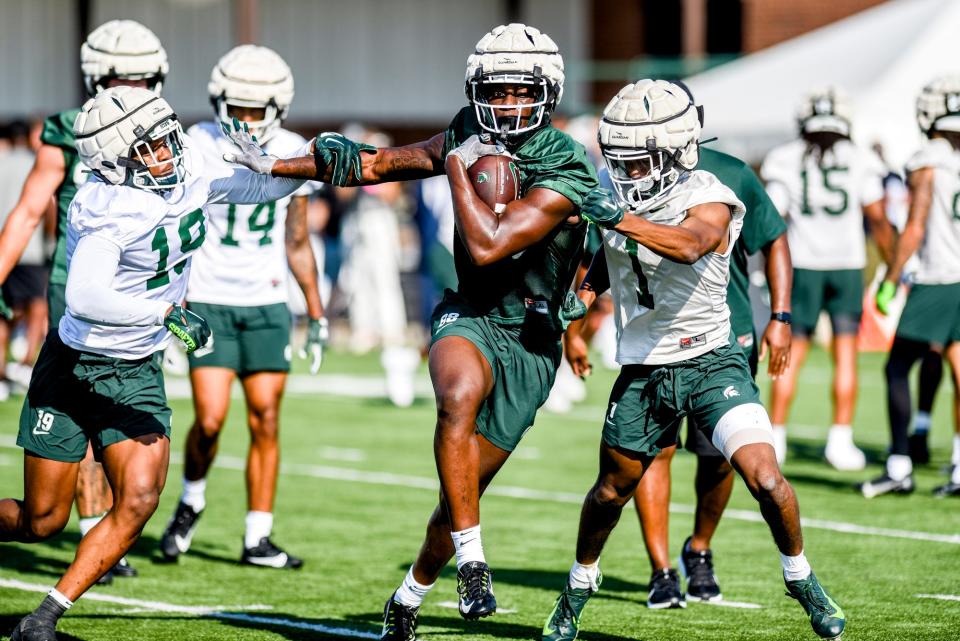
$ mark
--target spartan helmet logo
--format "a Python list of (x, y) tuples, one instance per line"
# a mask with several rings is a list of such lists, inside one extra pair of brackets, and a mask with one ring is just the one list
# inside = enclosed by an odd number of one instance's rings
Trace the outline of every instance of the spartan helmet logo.
[(833, 101), (830, 97), (824, 96), (816, 100), (813, 106), (813, 112), (817, 115), (833, 115)]
[(960, 112), (960, 93), (952, 93), (945, 96), (947, 112), (951, 113), (955, 113)]

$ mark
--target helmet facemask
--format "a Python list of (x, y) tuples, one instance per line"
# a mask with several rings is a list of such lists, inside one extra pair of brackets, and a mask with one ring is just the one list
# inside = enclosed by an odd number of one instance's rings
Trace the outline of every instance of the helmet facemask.
[(667, 195), (677, 183), (684, 170), (678, 162), (681, 151), (671, 153), (668, 149), (656, 148), (654, 139), (650, 139), (646, 149), (639, 149), (602, 145), (601, 149), (610, 179), (614, 186), (617, 197), (623, 205), (634, 211), (646, 211)]
[[(535, 68), (534, 73), (495, 73), (483, 74), (478, 67), (476, 75), (468, 82), (468, 96), (474, 107), (478, 121), (482, 129), (503, 138), (533, 131), (545, 124), (556, 105), (555, 92), (548, 79), (539, 72), (539, 68)], [(530, 98), (512, 105), (497, 105), (492, 102), (501, 92), (500, 88), (504, 85), (521, 86), (530, 88)]]
[[(150, 190), (163, 190), (170, 189), (183, 183), (185, 177), (183, 131), (179, 120), (174, 116), (161, 121), (149, 130), (135, 131), (138, 140), (131, 146), (128, 156), (119, 158), (117, 163), (128, 170), (126, 184), (133, 187)], [(162, 141), (161, 149), (164, 145), (169, 152), (170, 158), (160, 159), (154, 146), (158, 141)], [(170, 168), (157, 177), (151, 172), (152, 168), (161, 169)]]
[(231, 128), (234, 118), (230, 113), (232, 107), (237, 107), (249, 109), (263, 109), (263, 117), (258, 120), (246, 120), (242, 118), (237, 119), (245, 123), (250, 132), (261, 144), (267, 142), (281, 125), (281, 121), (286, 115), (286, 109), (281, 109), (272, 98), (267, 103), (233, 98), (222, 95), (212, 100), (216, 111), (218, 120), (226, 127)]

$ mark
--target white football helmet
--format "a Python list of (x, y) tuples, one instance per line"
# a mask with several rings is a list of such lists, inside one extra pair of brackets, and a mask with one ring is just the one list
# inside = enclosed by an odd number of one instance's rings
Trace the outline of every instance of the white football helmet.
[[(465, 92), (469, 103), (474, 106), (479, 123), (484, 130), (502, 137), (510, 136), (532, 131), (546, 124), (563, 95), (564, 65), (557, 46), (549, 36), (532, 27), (517, 23), (497, 27), (483, 37), (476, 45), (475, 52), (468, 57), (465, 79)], [(532, 87), (536, 93), (533, 102), (513, 107), (494, 106), (489, 99), (498, 86), (503, 84), (524, 85)], [(524, 121), (524, 110), (532, 109), (532, 114)]]
[[(182, 183), (185, 176), (183, 134), (179, 120), (168, 103), (162, 98), (149, 90), (137, 87), (119, 86), (106, 89), (85, 103), (74, 124), (77, 151), (82, 162), (108, 183), (152, 190), (170, 189)], [(167, 169), (155, 177), (150, 168)], [(163, 145), (155, 149), (157, 141), (163, 141)]]
[(921, 91), (917, 100), (917, 121), (923, 133), (929, 137), (933, 130), (953, 132), (960, 132), (960, 75), (946, 75), (937, 78), (928, 83)]
[(799, 106), (796, 115), (801, 134), (824, 133), (833, 133), (847, 138), (851, 137), (852, 108), (845, 94), (833, 87), (828, 87), (808, 93)]
[(232, 119), (228, 114), (229, 105), (264, 109), (264, 119), (246, 123), (261, 144), (268, 140), (286, 117), (294, 95), (294, 83), (292, 73), (286, 62), (274, 51), (265, 47), (253, 45), (242, 45), (232, 49), (222, 57), (212, 71), (208, 91), (217, 116), (222, 123), (230, 126)]
[(151, 30), (137, 22), (130, 20), (112, 20), (102, 25), (90, 33), (81, 47), (81, 67), (88, 96), (93, 96), (105, 89), (109, 79), (146, 80), (149, 89), (159, 94), (162, 88), (162, 83), (169, 70), (167, 55), (159, 40)]
[(689, 95), (680, 87), (667, 81), (644, 79), (621, 89), (605, 108), (599, 126), (598, 139), (605, 163), (619, 200), (627, 207), (638, 212), (647, 211), (666, 196), (677, 183), (683, 173), (693, 170), (699, 161), (700, 118), (698, 110)]

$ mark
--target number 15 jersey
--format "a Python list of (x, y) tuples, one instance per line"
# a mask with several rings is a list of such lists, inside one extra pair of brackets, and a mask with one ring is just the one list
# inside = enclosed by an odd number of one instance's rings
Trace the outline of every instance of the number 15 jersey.
[[(661, 206), (642, 215), (651, 222), (675, 227), (685, 219), (690, 208), (707, 203), (722, 203), (732, 208), (726, 251), (722, 253), (710, 252), (692, 264), (683, 264), (663, 257), (634, 240), (612, 230), (603, 230), (604, 248), (615, 311), (614, 315), (618, 339), (617, 362), (622, 365), (634, 364), (659, 365), (685, 361), (730, 343), (730, 312), (726, 302), (730, 256), (741, 229), (745, 208), (732, 191), (709, 172), (694, 171), (681, 178)], [(601, 177), (602, 184), (606, 179), (605, 171)]]
[[(293, 196), (309, 195), (314, 189), (306, 182), (296, 193), (274, 201), (253, 205), (213, 204), (207, 210), (208, 221), (207, 239), (194, 257), (187, 295), (190, 302), (235, 306), (260, 306), (287, 302), (287, 264), (285, 246), (285, 229), (287, 210)], [(223, 163), (222, 154), (233, 150), (233, 146), (221, 132), (218, 122), (202, 122), (190, 128), (189, 135), (210, 164)], [(293, 156), (307, 143), (300, 135), (279, 128), (263, 147), (266, 152), (279, 157)]]

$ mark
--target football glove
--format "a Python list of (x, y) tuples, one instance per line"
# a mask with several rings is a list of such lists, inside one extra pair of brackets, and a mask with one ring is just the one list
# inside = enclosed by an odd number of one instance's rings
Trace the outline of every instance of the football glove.
[(596, 187), (587, 194), (581, 209), (581, 215), (589, 221), (601, 227), (612, 228), (619, 224), (624, 219), (624, 209), (618, 202), (613, 192), (607, 188)]
[(897, 289), (897, 285), (890, 281), (884, 279), (881, 283), (876, 293), (875, 300), (878, 311), (885, 316), (889, 314), (890, 306), (896, 295)]
[(325, 316), (318, 319), (312, 319), (309, 321), (306, 340), (304, 347), (300, 351), (300, 358), (310, 358), (310, 374), (316, 375), (322, 365), (323, 351), (329, 340), (329, 325)]
[(564, 331), (571, 322), (582, 319), (587, 314), (587, 307), (572, 291), (568, 291), (565, 297), (560, 310), (559, 315)]
[(175, 303), (164, 319), (164, 326), (178, 339), (183, 343), (188, 354), (193, 353), (204, 348), (212, 347), (212, 332), (204, 319), (195, 313)]
[(482, 156), (495, 155), (507, 156), (512, 158), (512, 156), (501, 143), (490, 144), (490, 137), (485, 134), (482, 138), (477, 135), (473, 135), (468, 138), (459, 146), (451, 150), (447, 156), (455, 156), (462, 161), (467, 170)]
[(251, 134), (246, 123), (240, 123), (237, 118), (233, 118), (233, 124), (232, 128), (221, 122), (221, 126), (225, 134), (238, 149), (238, 152), (230, 152), (223, 154), (223, 159), (227, 162), (241, 165), (248, 168), (258, 174), (270, 175), (273, 167), (277, 160), (277, 157), (264, 152), (255, 136)]
[(1, 291), (0, 293), (0, 318), (8, 320), (12, 319), (13, 315), (13, 312), (6, 302)]
[(348, 185), (352, 173), (358, 181), (362, 175), (361, 152), (376, 152), (376, 147), (367, 144), (355, 142), (338, 133), (326, 132), (318, 135), (315, 140), (314, 147), (314, 155), (318, 166), (332, 167), (331, 184), (342, 187)]

